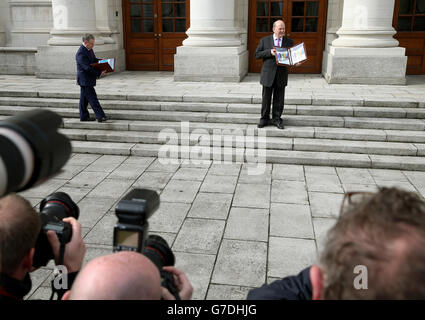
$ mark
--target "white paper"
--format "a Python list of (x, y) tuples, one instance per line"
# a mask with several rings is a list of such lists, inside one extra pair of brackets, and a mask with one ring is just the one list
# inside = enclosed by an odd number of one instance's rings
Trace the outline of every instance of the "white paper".
[(291, 51), (291, 58), (292, 62), (294, 65), (298, 63), (307, 59), (306, 54), (304, 48), (304, 43), (302, 43), (298, 45), (291, 48), (290, 53)]

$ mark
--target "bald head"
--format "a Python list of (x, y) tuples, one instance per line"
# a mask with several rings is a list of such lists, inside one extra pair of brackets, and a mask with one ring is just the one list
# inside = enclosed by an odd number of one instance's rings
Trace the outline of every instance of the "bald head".
[(278, 38), (282, 38), (285, 34), (285, 24), (283, 20), (278, 20), (273, 23), (273, 31), (276, 37)]
[(73, 285), (70, 294), (69, 299), (74, 300), (159, 300), (161, 297), (161, 284), (159, 271), (153, 263), (146, 257), (139, 253), (123, 251), (91, 260), (80, 272)]

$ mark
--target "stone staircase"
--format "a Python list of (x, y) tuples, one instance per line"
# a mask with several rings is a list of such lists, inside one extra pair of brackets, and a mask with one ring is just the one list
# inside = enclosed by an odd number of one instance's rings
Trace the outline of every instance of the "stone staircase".
[[(211, 146), (211, 153), (206, 157), (217, 160), (224, 155), (231, 157), (235, 160), (250, 161), (254, 146), (266, 147), (266, 162), (273, 163), (340, 166), (348, 167), (397, 169), (425, 171), (425, 103), (407, 99), (389, 100), (376, 100), (332, 98), (287, 98), (283, 117), (286, 130), (269, 127), (257, 129), (260, 110), (260, 98), (205, 96), (192, 96), (185, 100), (182, 96), (107, 94), (98, 94), (106, 114), (113, 118), (106, 123), (80, 122), (78, 118), (78, 93), (19, 91), (0, 91), (0, 115), (2, 119), (35, 108), (47, 108), (60, 114), (64, 119), (62, 132), (72, 139), (73, 152), (123, 155), (158, 156), (158, 152), (165, 143), (178, 151), (181, 158), (188, 158), (193, 150), (189, 146)], [(231, 141), (232, 148), (221, 148), (226, 140)], [(183, 131), (188, 126), (189, 135), (171, 134)], [(247, 143), (246, 148), (238, 148), (238, 140)]]

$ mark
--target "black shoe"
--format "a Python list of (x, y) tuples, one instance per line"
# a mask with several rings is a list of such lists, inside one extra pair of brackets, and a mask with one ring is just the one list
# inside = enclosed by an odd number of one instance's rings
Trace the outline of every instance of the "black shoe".
[(105, 116), (101, 118), (98, 118), (97, 121), (99, 122), (105, 122), (109, 119)]
[(264, 119), (260, 119), (260, 121), (258, 125), (258, 128), (262, 128), (269, 125), (269, 120)]
[(85, 122), (88, 121), (94, 121), (97, 119), (91, 118), (87, 118), (83, 119), (81, 119), (79, 120)]
[(283, 120), (279, 118), (280, 119), (276, 119), (272, 120), (273, 125), (274, 125), (279, 129), (283, 130), (284, 129)]

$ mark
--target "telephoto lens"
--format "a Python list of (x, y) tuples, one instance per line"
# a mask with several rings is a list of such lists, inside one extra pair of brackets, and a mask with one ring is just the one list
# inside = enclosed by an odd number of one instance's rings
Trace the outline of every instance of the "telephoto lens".
[(9, 118), (4, 121), (0, 122), (0, 197), (10, 192), (22, 191), (42, 182), (52, 175), (57, 173), (63, 166), (70, 157), (72, 149), (69, 139), (65, 136), (57, 131), (62, 122), (62, 118), (57, 114), (48, 110), (32, 110), (21, 115)]
[(34, 259), (33, 260), (33, 266), (37, 268), (46, 265), (48, 261), (54, 258), (52, 249), (46, 235), (47, 231), (51, 230), (55, 232), (58, 237), (60, 243), (64, 245), (70, 241), (72, 236), (72, 226), (68, 223), (61, 221), (65, 218), (70, 217), (79, 218), (79, 208), (74, 202), (68, 194), (61, 192), (55, 192), (41, 201), (40, 206), (40, 211), (41, 229), (36, 242)]

